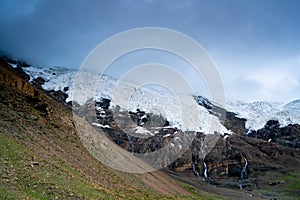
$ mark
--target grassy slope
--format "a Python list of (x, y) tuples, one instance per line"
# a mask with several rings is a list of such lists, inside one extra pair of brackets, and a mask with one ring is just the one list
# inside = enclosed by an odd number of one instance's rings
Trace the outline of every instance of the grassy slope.
[(175, 188), (180, 187), (182, 190), (177, 193), (170, 189), (170, 191), (160, 191), (154, 189), (160, 187), (159, 182), (156, 187), (146, 183), (152, 182), (155, 177), (153, 174), (137, 175), (122, 173), (108, 168), (100, 163), (90, 155), (80, 142), (73, 125), (71, 111), (67, 108), (46, 96), (42, 96), (42, 103), (46, 103), (49, 112), (47, 113), (33, 105), (29, 97), (19, 90), (6, 85), (2, 83), (0, 86), (0, 146), (0, 199), (221, 199), (208, 193), (202, 192), (190, 186), (185, 186), (178, 182), (174, 181), (170, 186)]

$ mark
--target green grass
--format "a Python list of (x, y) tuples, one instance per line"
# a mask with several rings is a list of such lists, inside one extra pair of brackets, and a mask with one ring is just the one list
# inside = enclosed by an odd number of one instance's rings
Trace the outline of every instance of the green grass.
[[(58, 157), (54, 156), (50, 158), (51, 162), (37, 157), (34, 154), (12, 138), (6, 136), (0, 133), (0, 146), (1, 150), (0, 154), (1, 168), (0, 199), (73, 199), (77, 198), (98, 199), (221, 199), (219, 198), (210, 197), (208, 193), (202, 196), (195, 191), (197, 190), (189, 186), (189, 189), (195, 197), (194, 198), (178, 196), (170, 197), (156, 194), (150, 190), (144, 190), (137, 189), (136, 191), (124, 188), (118, 188), (114, 189), (105, 188), (93, 183), (83, 174), (77, 169), (65, 163), (65, 161)], [(39, 162), (39, 166), (30, 167), (31, 158), (33, 155)], [(114, 174), (110, 175), (115, 182), (121, 183), (124, 181)]]
[(65, 166), (59, 166), (59, 168), (43, 162), (38, 166), (31, 167), (29, 164), (31, 156), (29, 151), (28, 153), (25, 148), (12, 139), (6, 138), (1, 136), (0, 141), (0, 145), (1, 149), (0, 158), (2, 164), (1, 171), (0, 199), (7, 199), (22, 198), (26, 197), (32, 199), (44, 199), (63, 198), (75, 196), (80, 197), (88, 197), (93, 199), (102, 198), (108, 198), (110, 194), (103, 189), (97, 188), (83, 179), (78, 178), (79, 174), (73, 175), (76, 170), (63, 169)]
[(0, 188), (0, 198), (3, 199), (8, 199), (12, 200), (17, 199), (15, 195), (14, 195), (12, 191), (10, 191), (6, 188), (4, 188), (4, 185), (1, 185)]
[(269, 187), (268, 189), (263, 189), (257, 190), (261, 193), (271, 193), (271, 194), (280, 196), (280, 198), (284, 199), (288, 199), (299, 200), (300, 198), (300, 176), (298, 168), (297, 170), (290, 170), (290, 171), (280, 175), (274, 175), (274, 179), (271, 180), (280, 183), (276, 186)]
[(279, 178), (279, 181), (283, 183), (284, 184), (280, 191), (280, 192), (290, 194), (294, 194), (296, 192), (299, 196), (300, 198), (300, 174), (299, 174), (295, 172), (291, 172)]
[(192, 194), (195, 196), (191, 197), (186, 197), (186, 199), (191, 199), (191, 200), (195, 199), (200, 200), (225, 200), (228, 198), (218, 196), (208, 193), (204, 191), (201, 191), (190, 185), (188, 185), (184, 184), (183, 187)]
[(1, 148), (0, 154), (1, 168), (0, 197), (2, 199), (14, 199), (18, 197), (18, 195), (16, 195), (16, 186), (15, 182), (19, 180), (19, 177), (17, 177), (17, 169), (21, 169), (24, 168), (24, 164), (19, 161), (22, 159), (22, 155), (18, 152), (23, 152), (24, 150), (21, 145), (19, 145), (14, 141), (10, 139), (1, 136), (0, 139), (0, 150)]

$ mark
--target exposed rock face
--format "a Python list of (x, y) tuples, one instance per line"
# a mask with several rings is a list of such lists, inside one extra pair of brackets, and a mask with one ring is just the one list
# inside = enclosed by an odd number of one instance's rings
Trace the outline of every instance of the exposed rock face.
[[(168, 145), (172, 148), (166, 148), (165, 155), (156, 157), (154, 162), (160, 165), (164, 165), (166, 166), (170, 164), (172, 159), (169, 155), (174, 155), (168, 151), (180, 151), (184, 149), (180, 142), (184, 142), (183, 132), (175, 128), (171, 128), (164, 125), (168, 125), (168, 121), (160, 116), (148, 113), (138, 109), (136, 112), (129, 112), (122, 110), (118, 107), (109, 109), (109, 100), (104, 98), (99, 101), (96, 100), (94, 109), (92, 105), (93, 104), (87, 105), (82, 110), (78, 109), (77, 112), (86, 119), (93, 123), (97, 122), (95, 125), (99, 127), (101, 131), (106, 133), (116, 144), (128, 151), (134, 153), (146, 154), (160, 149)], [(96, 112), (96, 117), (89, 117)]]
[[(178, 159), (169, 168), (180, 173), (192, 173), (196, 176), (200, 176), (200, 180), (205, 180), (212, 184), (225, 187), (236, 188), (245, 188), (252, 189), (263, 186), (263, 184), (269, 184), (260, 179), (267, 173), (265, 172), (280, 173), (293, 166), (295, 164), (286, 164), (290, 162), (300, 163), (294, 157), (299, 157), (299, 151), (289, 148), (284, 147), (278, 144), (270, 142), (266, 142), (259, 139), (251, 138), (244, 136), (240, 136), (236, 135), (230, 136), (226, 139), (222, 138), (219, 139), (215, 147), (203, 158), (201, 155), (201, 144), (200, 140), (202, 136), (201, 133), (198, 137), (196, 136), (190, 148)], [(205, 177), (205, 162), (207, 169), (207, 177)]]
[(97, 119), (100, 124), (105, 125), (109, 125), (112, 121), (113, 118), (112, 113), (109, 109), (110, 104), (111, 100), (110, 99), (102, 98), (101, 97), (100, 101), (95, 101), (95, 107)]
[(219, 118), (221, 123), (229, 130), (233, 131), (235, 133), (240, 135), (244, 135), (247, 133), (247, 129), (245, 127), (246, 119), (237, 117), (235, 113), (231, 112), (229, 112), (225, 109), (218, 106), (213, 103), (206, 98), (201, 96), (194, 96), (194, 98), (200, 106), (202, 106), (205, 108), (212, 114)]
[(18, 66), (19, 67), (15, 68), (16, 74), (18, 74), (18, 76), (19, 76), (24, 80), (28, 82), (30, 80), (30, 76), (23, 71), (22, 67)]
[(271, 142), (275, 142), (284, 146), (297, 149), (300, 149), (300, 125), (296, 124), (291, 124), (287, 126), (283, 127), (280, 127), (279, 121), (275, 120), (269, 120), (263, 128), (259, 130), (255, 131), (251, 131), (248, 135), (248, 136), (256, 138), (265, 140)]
[(31, 83), (33, 83), (31, 84), (37, 88), (42, 89), (42, 85), (46, 82), (44, 78), (40, 77), (36, 77), (38, 78), (33, 79)]
[[(245, 119), (237, 118), (234, 113), (227, 112), (225, 123), (228, 129), (233, 130), (236, 134), (219, 137), (214, 147), (207, 154), (203, 153), (206, 144), (204, 141), (212, 137), (199, 132), (183, 132), (174, 128), (163, 128), (163, 124), (167, 121), (159, 116), (157, 116), (138, 110), (134, 112), (121, 111), (117, 109), (113, 110), (109, 108), (108, 101), (103, 99), (103, 102), (96, 103), (96, 111), (98, 118), (98, 123), (109, 126), (109, 128), (105, 127), (99, 128), (106, 133), (116, 144), (130, 152), (137, 153), (147, 153), (156, 151), (162, 148), (166, 145), (174, 145), (174, 148), (180, 149), (185, 141), (174, 142), (174, 138), (189, 134), (192, 138), (191, 143), (180, 157), (174, 160), (167, 154), (159, 158), (158, 163), (169, 163), (168, 168), (175, 173), (184, 174), (192, 174), (200, 180), (219, 186), (241, 189), (242, 188), (254, 189), (265, 183), (261, 181), (259, 177), (263, 176), (265, 172), (273, 171), (278, 172), (286, 169), (285, 163), (287, 158), (294, 160), (294, 156), (298, 157), (299, 151), (284, 147), (276, 143), (264, 141), (258, 138), (254, 138), (246, 136)], [(159, 123), (161, 127), (156, 133), (151, 136), (148, 135), (147, 138), (135, 137), (135, 133), (127, 130), (135, 130), (135, 127), (142, 127), (153, 132)], [(275, 122), (268, 122), (267, 127), (278, 127)], [(91, 105), (91, 113), (96, 112)], [(206, 102), (209, 108), (214, 106)], [(129, 128), (125, 130), (119, 127), (126, 127)], [(118, 123), (114, 120), (120, 119)], [(102, 107), (99, 112), (100, 104)]]
[(16, 60), (10, 57), (6, 56), (1, 56), (1, 59), (5, 61), (7, 63), (8, 63), (16, 65), (16, 66), (21, 68), (26, 67), (30, 67), (30, 65), (24, 61)]
[[(18, 110), (19, 104), (21, 102), (25, 104), (30, 106), (30, 112), (37, 113), (42, 117), (36, 117), (32, 115), (22, 113), (24, 118), (33, 120), (43, 124), (49, 123), (55, 127), (58, 127), (63, 130), (68, 130), (69, 128), (66, 124), (70, 124), (69, 121), (61, 118), (57, 113), (52, 111), (59, 109), (65, 112), (70, 111), (66, 107), (59, 104), (50, 97), (46, 95), (45, 91), (36, 88), (31, 84), (27, 81), (23, 79), (24, 77), (17, 72), (17, 68), (14, 68), (7, 64), (6, 60), (0, 60), (0, 89), (4, 95), (0, 95), (1, 103), (7, 106)], [(66, 126), (62, 127), (58, 125), (65, 122)], [(6, 96), (13, 96), (14, 98), (7, 99)]]
[(30, 67), (30, 65), (23, 61), (18, 61), (8, 57), (4, 56), (2, 56), (1, 60), (1, 64), (7, 65), (7, 63), (8, 63), (12, 64), (16, 66), (17, 67), (13, 69), (14, 73), (24, 80), (28, 82), (30, 80), (30, 76), (26, 73), (24, 72), (22, 68), (25, 67)]
[(96, 108), (100, 108), (99, 107), (105, 110), (108, 110), (110, 105), (111, 100), (106, 98), (101, 98), (100, 101), (95, 101), (95, 104)]
[[(285, 162), (286, 157), (292, 157), (299, 154), (299, 152), (282, 146), (272, 142), (263, 141), (259, 138), (253, 138), (245, 135), (245, 119), (237, 118), (234, 113), (227, 112), (225, 123), (227, 127), (239, 134), (230, 135), (226, 135), (219, 137), (213, 149), (207, 154), (202, 154), (206, 144), (202, 142), (212, 136), (197, 132), (183, 132), (175, 128), (163, 127), (168, 122), (164, 118), (138, 110), (134, 112), (121, 111), (117, 108), (109, 109), (110, 100), (106, 99), (100, 101), (95, 103), (96, 114), (98, 123), (109, 126), (99, 128), (106, 133), (116, 144), (130, 152), (137, 153), (147, 153), (156, 151), (162, 148), (166, 145), (171, 145), (180, 150), (182, 144), (187, 141), (173, 142), (176, 137), (180, 138), (184, 135), (189, 135), (193, 138), (190, 144), (180, 157), (171, 162), (172, 158), (169, 155), (161, 156), (157, 162), (162, 163), (167, 163), (169, 169), (177, 173), (188, 173), (193, 174), (203, 180), (216, 185), (235, 188), (253, 188), (257, 187), (256, 177), (260, 176), (267, 171), (278, 171), (286, 168), (281, 164)], [(137, 127), (141, 127), (151, 131), (154, 135), (148, 135), (146, 138), (138, 137), (135, 131)], [(279, 128), (276, 121), (269, 121), (266, 126), (268, 127)], [(209, 104), (205, 107), (213, 108), (213, 104)], [(93, 110), (90, 114), (94, 112), (93, 105), (89, 107)], [(154, 128), (160, 127), (159, 130)], [(124, 129), (119, 127), (126, 127)]]
[(211, 110), (214, 108), (212, 107), (216, 107), (206, 98), (201, 96), (194, 96), (194, 98), (197, 102), (198, 104), (209, 110)]
[(19, 69), (15, 68), (14, 68), (9, 65), (3, 60), (0, 59), (0, 63), (3, 67), (1, 69), (0, 77), (0, 81), (6, 85), (17, 88), (17, 89), (22, 91), (27, 94), (27, 95), (32, 97), (36, 97), (40, 96), (40, 91), (36, 89), (28, 82), (29, 78), (29, 76), (24, 72), (27, 76), (25, 78), (22, 74), (21, 76), (20, 73)]
[[(200, 176), (206, 178), (210, 182), (216, 184), (221, 180), (225, 178), (231, 178), (236, 181), (240, 179), (243, 168), (246, 162), (244, 158), (244, 152), (238, 150), (234, 148), (228, 140), (224, 140), (221, 138), (218, 140), (215, 146), (207, 155), (203, 156), (201, 153), (201, 148), (203, 148), (203, 144), (201, 140), (206, 137), (203, 133), (197, 133), (195, 138), (193, 142), (190, 147), (190, 150), (186, 151), (184, 155), (173, 163), (172, 169), (182, 171), (191, 170), (195, 171), (193, 172), (196, 176)], [(246, 173), (243, 179), (247, 177)], [(207, 167), (206, 171), (205, 173), (205, 167)]]
[(65, 103), (67, 98), (68, 98), (68, 95), (60, 90), (57, 91), (53, 90), (49, 90), (45, 92), (51, 97), (63, 103)]
[(69, 87), (67, 86), (63, 88), (63, 92), (65, 92), (69, 91)]
[[(130, 133), (119, 128), (111, 115), (112, 111), (108, 109), (105, 112), (106, 117), (110, 117), (108, 122), (107, 119), (103, 125), (109, 125), (111, 128), (101, 128), (116, 144), (130, 152), (137, 153), (147, 153), (156, 151), (171, 143), (175, 148), (180, 149), (184, 141), (173, 142), (175, 137), (181, 138), (185, 134), (189, 134), (194, 138), (190, 145), (178, 159), (171, 163), (172, 158), (167, 155), (160, 157), (156, 162), (163, 163), (170, 163), (168, 168), (177, 173), (188, 173), (193, 174), (197, 177), (210, 183), (221, 186), (235, 188), (253, 188), (257, 187), (256, 177), (260, 176), (267, 171), (277, 171), (285, 169), (282, 164), (287, 157), (292, 157), (299, 153), (295, 150), (284, 147), (275, 143), (263, 141), (259, 139), (237, 135), (229, 135), (219, 138), (215, 146), (207, 155), (203, 156), (202, 151), (205, 144), (202, 142), (209, 136), (199, 132), (184, 133), (174, 128), (162, 128), (154, 135), (146, 138), (136, 137), (134, 132)], [(124, 124), (130, 124), (134, 127), (138, 126), (138, 118), (137, 113), (122, 111), (118, 113), (124, 117)], [(153, 116), (151, 116), (149, 121), (153, 120)], [(148, 122), (142, 125), (146, 127)], [(148, 125), (147, 129), (152, 130)], [(130, 117), (126, 118), (128, 113)]]
[(241, 135), (245, 135), (247, 133), (247, 129), (245, 127), (246, 119), (237, 117), (235, 113), (226, 111), (226, 115), (224, 125), (226, 128), (232, 131), (237, 134)]

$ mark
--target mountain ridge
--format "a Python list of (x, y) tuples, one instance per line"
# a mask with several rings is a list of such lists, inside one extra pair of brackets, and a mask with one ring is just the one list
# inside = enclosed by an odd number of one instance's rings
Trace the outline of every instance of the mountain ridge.
[[(93, 199), (101, 194), (103, 198), (114, 198), (121, 199), (133, 197), (139, 199), (146, 196), (150, 199), (173, 198), (186, 198), (185, 195), (195, 199), (221, 198), (238, 199), (264, 199), (269, 197), (280, 198), (299, 197), (298, 189), (299, 185), (298, 180), (299, 171), (295, 168), (299, 163), (299, 151), (271, 142), (249, 137), (242, 130), (241, 134), (225, 134), (218, 139), (215, 147), (204, 157), (200, 154), (203, 147), (202, 140), (209, 137), (200, 132), (195, 133), (195, 138), (191, 146), (183, 155), (166, 168), (154, 174), (140, 175), (133, 179), (128, 175), (117, 172), (105, 167), (88, 154), (75, 132), (70, 108), (46, 95), (42, 89), (33, 88), (31, 84), (19, 77), (13, 69), (8, 67), (1, 75), (1, 123), (4, 125), (0, 128), (2, 137), (7, 139), (1, 143), (9, 150), (9, 143), (19, 143), (14, 148), (18, 149), (20, 144), (31, 150), (24, 156), (24, 163), (29, 163), (29, 169), (25, 168), (26, 176), (31, 177), (31, 166), (45, 170), (44, 166), (54, 165), (55, 169), (49, 168), (51, 176), (61, 173), (61, 177), (66, 179), (69, 185), (73, 182), (68, 179), (69, 175), (79, 180), (83, 180), (89, 189), (79, 190), (74, 187), (69, 188), (55, 182), (59, 181), (66, 183), (60, 177), (47, 183), (44, 179), (34, 178), (33, 182), (28, 183), (28, 178), (20, 175), (21, 167), (15, 173), (13, 169), (4, 169), (5, 178), (0, 181), (4, 186), (4, 191), (7, 195), (16, 193), (18, 197), (32, 197), (36, 194), (42, 196), (45, 191), (48, 198), (55, 196), (63, 198), (83, 198), (88, 196)], [(133, 138), (129, 140), (128, 136), (119, 130), (114, 128), (110, 138), (117, 143), (122, 140), (123, 148), (127, 149), (132, 141), (137, 142), (131, 151), (141, 150), (147, 150), (146, 146), (147, 142), (139, 142)], [(153, 144), (162, 143), (175, 137), (176, 126), (162, 131)], [(90, 105), (93, 118), (97, 116), (93, 100)], [(19, 179), (27, 180), (20, 183), (9, 176), (11, 174)], [(4, 161), (11, 163), (13, 159), (8, 159), (10, 155), (4, 155)], [(138, 113), (134, 112), (130, 115), (134, 119), (139, 119)], [(215, 197), (200, 190), (220, 195)], [(96, 168), (85, 167), (86, 162), (91, 166), (95, 164)], [(17, 184), (24, 185), (21, 187), (30, 188), (23, 191)], [(39, 150), (38, 156), (30, 151)], [(213, 114), (217, 115), (216, 108), (211, 110)], [(112, 121), (108, 121), (108, 126), (113, 127)], [(15, 128), (16, 121), (20, 121), (19, 125)], [(184, 196), (177, 193), (178, 188)], [(189, 185), (183, 187), (182, 182)], [(52, 158), (59, 154), (58, 159)], [(234, 120), (235, 114), (230, 114)], [(76, 161), (77, 159), (86, 161), (82, 162)], [(144, 186), (133, 184), (137, 182)], [(10, 184), (2, 183), (7, 180)], [(269, 190), (266, 194), (262, 190)], [(99, 129), (103, 131), (101, 127), (94, 127)], [(112, 178), (107, 174), (112, 173)], [(17, 187), (16, 192), (12, 187)], [(92, 194), (86, 194), (88, 190)], [(155, 195), (153, 191), (160, 193)], [(34, 174), (35, 177), (41, 174)], [(33, 159), (29, 155), (34, 155)]]
[[(257, 130), (263, 128), (266, 123), (270, 120), (275, 119), (279, 120), (281, 126), (286, 126), (289, 124), (300, 123), (300, 105), (296, 104), (293, 108), (286, 106), (291, 104), (293, 101), (297, 101), (297, 99), (289, 102), (285, 104), (279, 103), (272, 103), (264, 101), (259, 101), (248, 103), (243, 102), (239, 101), (235, 101), (227, 102), (226, 108), (227, 110), (237, 114), (236, 117), (247, 119), (246, 124), (246, 128), (250, 130)], [(46, 81), (42, 86), (45, 90), (59, 90), (63, 91), (65, 87), (68, 87), (68, 91), (64, 92), (68, 95), (66, 102), (74, 100), (72, 96), (74, 89), (74, 83), (77, 71), (73, 69), (69, 69), (61, 67), (48, 67), (44, 68), (40, 67), (34, 67), (27, 64), (25, 70), (30, 76), (31, 81), (36, 78), (41, 77)], [(102, 84), (110, 88), (114, 88), (116, 80), (108, 76), (107, 76)], [(102, 92), (100, 95), (102, 95), (107, 98), (111, 95), (111, 90), (100, 88), (97, 90)], [(204, 97), (207, 103), (211, 105), (211, 101), (208, 98)], [(170, 105), (175, 103), (169, 102)], [(200, 105), (203, 106), (205, 109), (205, 105)]]

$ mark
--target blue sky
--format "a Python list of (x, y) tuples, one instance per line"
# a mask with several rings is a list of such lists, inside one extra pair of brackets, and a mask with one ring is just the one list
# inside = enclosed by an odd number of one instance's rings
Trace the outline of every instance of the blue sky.
[(299, 97), (300, 89), (300, 42), (299, 38), (300, 32), (300, 1), (294, 0), (174, 0), (148, 0), (144, 1), (130, 0), (83, 1), (79, 0), (1, 0), (0, 5), (0, 50), (14, 57), (22, 59), (37, 65), (54, 65), (78, 68), (89, 52), (102, 41), (116, 33), (137, 27), (161, 27), (173, 29), (181, 32), (193, 38), (204, 47), (216, 65), (223, 80), (227, 98), (248, 101), (258, 100), (279, 101), (285, 102)]

